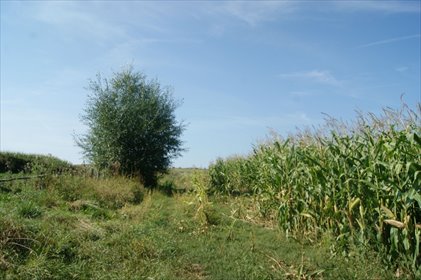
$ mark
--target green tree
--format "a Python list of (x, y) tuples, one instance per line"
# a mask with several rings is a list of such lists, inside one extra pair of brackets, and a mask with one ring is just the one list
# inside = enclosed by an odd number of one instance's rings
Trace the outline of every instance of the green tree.
[(153, 188), (157, 183), (157, 173), (166, 171), (170, 165), (172, 159), (180, 155), (183, 150), (180, 137), (185, 127), (183, 123), (176, 120), (175, 111), (179, 104), (172, 97), (170, 89), (164, 88), (155, 80), (147, 80), (146, 76), (139, 72), (134, 72), (130, 67), (118, 73), (114, 73), (110, 79), (102, 78), (99, 73), (95, 80), (91, 80), (88, 88), (91, 92), (81, 120), (88, 128), (87, 134), (75, 136), (77, 145), (81, 147), (86, 158), (96, 165), (99, 169), (109, 169), (120, 174), (132, 176), (139, 176), (145, 186)]

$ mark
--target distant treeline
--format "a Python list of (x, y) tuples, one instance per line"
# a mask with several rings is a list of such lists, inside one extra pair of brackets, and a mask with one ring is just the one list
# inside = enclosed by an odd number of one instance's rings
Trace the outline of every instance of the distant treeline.
[(75, 166), (68, 162), (57, 158), (50, 155), (43, 155), (29, 154), (10, 152), (0, 152), (0, 173), (40, 173), (47, 172), (60, 173), (73, 170), (75, 169)]

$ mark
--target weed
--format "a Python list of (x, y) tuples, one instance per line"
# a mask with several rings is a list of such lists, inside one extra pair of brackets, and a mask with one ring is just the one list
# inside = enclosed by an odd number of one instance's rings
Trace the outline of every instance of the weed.
[(41, 208), (31, 201), (26, 201), (22, 203), (21, 203), (18, 208), (18, 212), (21, 217), (28, 218), (36, 218), (41, 216), (42, 214)]

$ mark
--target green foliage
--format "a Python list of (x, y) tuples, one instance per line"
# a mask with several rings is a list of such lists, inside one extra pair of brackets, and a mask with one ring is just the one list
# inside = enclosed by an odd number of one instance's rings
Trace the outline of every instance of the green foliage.
[(184, 125), (175, 119), (175, 110), (178, 105), (172, 98), (169, 89), (164, 89), (156, 80), (148, 81), (144, 75), (129, 68), (114, 74), (111, 79), (103, 79), (99, 74), (96, 80), (92, 80), (88, 88), (92, 91), (82, 120), (88, 127), (88, 133), (77, 138), (77, 143), (84, 151), (85, 156), (101, 169), (109, 169), (113, 173), (134, 176), (140, 176), (145, 186), (155, 187), (157, 183), (156, 173), (166, 171), (174, 157), (178, 156), (182, 150), (180, 137), (184, 129)]
[(52, 156), (48, 155), (40, 155), (19, 153), (7, 152), (0, 152), (0, 173), (22, 173), (20, 172), (41, 174), (50, 173), (61, 173), (71, 171), (74, 167), (69, 163)]
[(251, 169), (250, 171), (249, 161), (242, 157), (232, 157), (225, 160), (221, 159), (217, 159), (215, 163), (210, 167), (209, 172), (210, 176), (211, 184), (214, 188), (211, 190), (214, 191), (235, 195), (249, 193), (252, 191), (248, 186), (248, 180), (253, 173)]
[(421, 164), (420, 119), (418, 114), (404, 107), (401, 111), (385, 110), (382, 116), (360, 114), (354, 125), (348, 125), (329, 118), (325, 128), (319, 130), (300, 132), (289, 137), (285, 140), (275, 139), (271, 142), (257, 146), (252, 155), (246, 158), (219, 160), (209, 168), (212, 188), (225, 193), (231, 193), (241, 189), (252, 190), (256, 196), (262, 215), (276, 215), (281, 228), (293, 236), (316, 238), (323, 232), (332, 232), (337, 239), (337, 247), (347, 250), (352, 243), (385, 251), (389, 264), (399, 263), (413, 270), (414, 275), (420, 272), (421, 256), (420, 252), (421, 210)]

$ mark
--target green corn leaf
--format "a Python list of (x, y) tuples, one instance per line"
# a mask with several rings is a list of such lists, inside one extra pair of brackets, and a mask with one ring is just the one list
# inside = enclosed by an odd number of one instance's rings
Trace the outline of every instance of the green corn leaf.
[(395, 170), (396, 175), (399, 175), (401, 172), (403, 165), (400, 163), (398, 163), (397, 165), (396, 163)]
[(409, 251), (410, 247), (410, 243), (408, 238), (405, 238), (403, 241), (404, 249), (407, 251)]
[(417, 201), (419, 207), (421, 208), (421, 194), (414, 191), (414, 193), (412, 195), (412, 200), (413, 198), (416, 202)]
[(421, 139), (414, 131), (413, 136), (413, 137), (417, 144), (421, 146)]
[(365, 230), (365, 226), (363, 220), (357, 219), (356, 220), (357, 222), (360, 228), (360, 229), (364, 231)]
[(415, 247), (413, 260), (413, 264), (412, 265), (414, 269), (416, 266), (417, 258), (419, 257), (420, 249), (420, 240), (421, 230), (417, 228), (415, 230)]
[(350, 201), (349, 204), (349, 212), (351, 212), (355, 206), (357, 206), (360, 202), (360, 198), (355, 198), (355, 199)]

